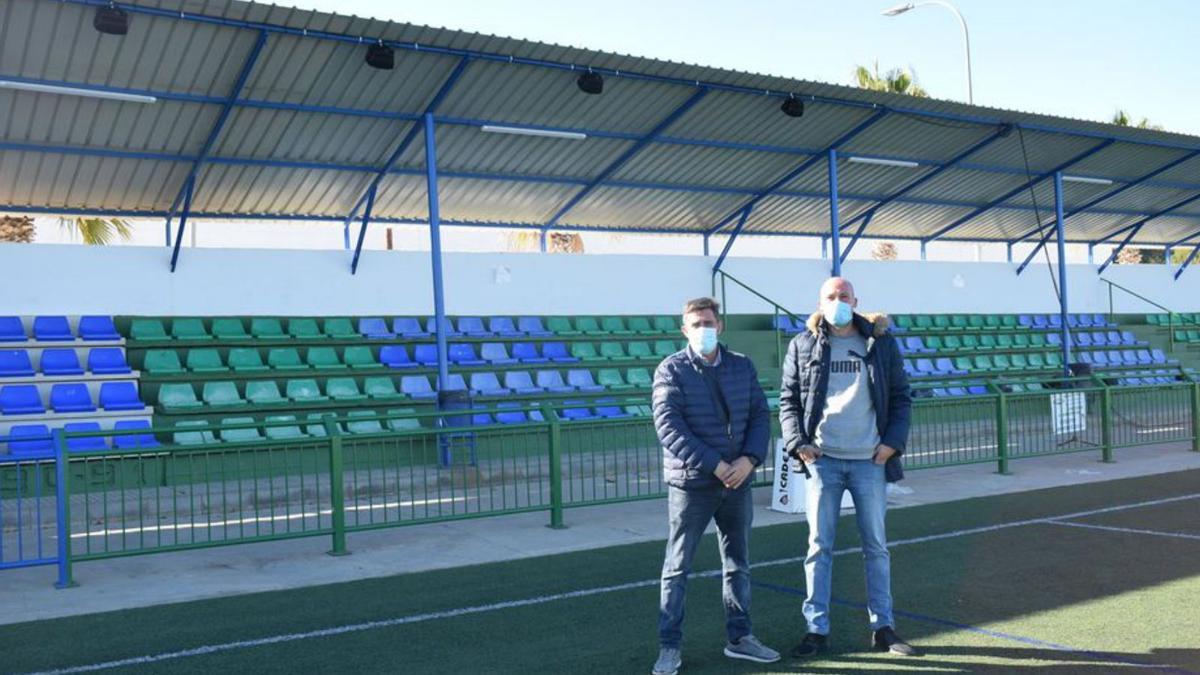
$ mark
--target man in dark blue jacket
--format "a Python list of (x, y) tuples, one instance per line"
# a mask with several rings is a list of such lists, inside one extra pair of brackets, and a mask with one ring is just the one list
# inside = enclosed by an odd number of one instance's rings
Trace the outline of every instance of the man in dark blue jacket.
[(872, 648), (900, 655), (915, 655), (915, 650), (895, 633), (890, 584), (890, 562), (885, 533), (886, 483), (903, 478), (900, 458), (905, 449), (910, 423), (911, 397), (902, 357), (884, 316), (855, 314), (858, 301), (848, 280), (836, 276), (825, 282), (820, 292), (819, 310), (808, 319), (807, 329), (791, 340), (783, 367), (780, 408), (782, 435), (788, 454), (806, 464), (811, 475), (806, 485), (806, 517), (809, 528), (809, 543), (805, 566), (807, 594), (803, 609), (808, 631), (791, 655), (805, 658), (825, 651), (830, 630), (829, 613), (833, 549), (843, 493), (849, 491), (853, 499), (865, 562), (868, 613)]
[(668, 485), (669, 532), (662, 574), (659, 628), (661, 652), (652, 672), (656, 675), (674, 675), (680, 667), (685, 588), (693, 556), (708, 524), (716, 520), (723, 564), (723, 595), (727, 625), (725, 656), (762, 663), (778, 661), (779, 654), (763, 645), (752, 635), (750, 616), (749, 539), (753, 510), (750, 482), (754, 469), (765, 461), (770, 435), (770, 420), (767, 402), (751, 360), (720, 345), (717, 337), (723, 328), (717, 301), (702, 297), (684, 305), (682, 331), (688, 339), (688, 347), (666, 358), (656, 369), (653, 386), (653, 414), (656, 431), (663, 448), (664, 478)]

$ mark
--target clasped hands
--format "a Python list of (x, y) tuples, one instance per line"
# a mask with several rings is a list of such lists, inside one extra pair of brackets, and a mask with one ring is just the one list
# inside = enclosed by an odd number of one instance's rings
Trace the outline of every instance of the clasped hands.
[(738, 489), (744, 482), (754, 471), (756, 465), (746, 456), (740, 456), (731, 463), (720, 461), (713, 474), (729, 489)]

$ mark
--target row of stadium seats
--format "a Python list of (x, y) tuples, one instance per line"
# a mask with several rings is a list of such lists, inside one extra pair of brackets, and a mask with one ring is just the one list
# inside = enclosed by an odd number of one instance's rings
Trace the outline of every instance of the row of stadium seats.
[(1164, 327), (1184, 325), (1187, 324), (1196, 325), (1200, 325), (1200, 313), (1175, 313), (1173, 317), (1167, 314), (1148, 314), (1145, 316), (1146, 324)]
[[(31, 335), (35, 341), (72, 341), (78, 339), (72, 329), (66, 316), (36, 316), (32, 323), (32, 334), (27, 330), (21, 318), (16, 316), (0, 316), (0, 342), (21, 342), (28, 341)], [(78, 338), (89, 341), (112, 341), (121, 339), (111, 316), (81, 316), (78, 326)]]
[[(144, 432), (151, 427), (149, 420), (118, 420), (112, 428), (121, 433), (111, 436), (95, 436), (66, 439), (67, 449), (72, 452), (88, 452), (101, 451), (113, 448), (120, 450), (158, 447), (159, 443), (152, 434)], [(13, 425), (6, 436), (9, 453), (17, 458), (35, 458), (52, 456), (54, 452), (50, 428), (44, 424)], [(64, 425), (63, 429), (68, 433), (100, 432), (102, 427), (96, 422), (77, 422)]]
[[(914, 389), (914, 396), (919, 398), (932, 397), (960, 397), (982, 395), (990, 393), (989, 388), (981, 381), (956, 382), (945, 386), (918, 389)], [(1179, 381), (1178, 372), (1166, 370), (1154, 370), (1134, 373), (1129, 376), (1117, 378), (1109, 383), (1119, 386), (1142, 386), (1175, 383)], [(1038, 382), (1001, 383), (1001, 388), (1008, 392), (1013, 393), (1045, 391), (1048, 387)]]
[[(1060, 314), (917, 314), (898, 314), (891, 317), (893, 332), (911, 332), (1010, 330), (1026, 329), (1047, 330), (1061, 328), (1062, 320)], [(1116, 327), (1103, 314), (1069, 314), (1067, 325), (1071, 328), (1107, 328)], [(804, 318), (797, 320), (785, 315), (774, 317), (773, 328), (789, 333), (795, 333), (805, 331)]]
[(1174, 340), (1177, 342), (1181, 342), (1200, 343), (1200, 330), (1174, 330)]
[[(0, 350), (0, 377), (32, 377), (39, 373), (45, 376), (69, 376), (86, 374), (75, 349), (71, 348), (42, 349), (38, 358), (31, 358), (30, 352), (26, 349)], [(132, 371), (126, 360), (123, 350), (117, 347), (91, 348), (87, 353), (86, 371), (96, 375), (128, 374)]]
[(145, 405), (140, 398), (135, 384), (130, 381), (104, 382), (100, 385), (98, 399), (94, 400), (88, 386), (83, 383), (58, 383), (50, 386), (48, 400), (44, 400), (38, 386), (30, 384), (13, 384), (0, 386), (0, 415), (44, 415), (50, 410), (56, 413), (96, 412), (98, 406), (106, 411), (124, 411), (143, 410)]
[[(949, 357), (906, 359), (903, 367), (910, 377), (936, 377), (959, 376), (975, 373), (999, 373), (1007, 371), (1020, 371), (1041, 370), (1062, 367), (1062, 358), (1059, 352), (1034, 352), (1027, 354), (1020, 353), (1010, 354), (978, 355), (974, 357)], [(1100, 367), (1122, 367), (1172, 364), (1161, 350), (1129, 350), (1091, 351), (1077, 351), (1072, 353), (1079, 361)]]
[[(986, 334), (973, 334), (937, 336), (909, 336), (897, 338), (901, 351), (911, 354), (966, 351), (1032, 349), (1062, 346), (1061, 334), (1045, 333)], [(1145, 346), (1147, 342), (1139, 340), (1131, 331), (1095, 331), (1071, 333), (1074, 346)]]

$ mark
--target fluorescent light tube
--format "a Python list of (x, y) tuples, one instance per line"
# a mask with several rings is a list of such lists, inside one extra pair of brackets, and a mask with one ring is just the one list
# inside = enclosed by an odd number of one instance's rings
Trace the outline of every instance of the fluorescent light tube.
[(22, 82), (7, 80), (0, 80), (0, 89), (10, 89), (34, 92), (95, 98), (142, 103), (156, 103), (157, 97), (75, 87)]
[(496, 133), (516, 135), (532, 136), (576, 140), (583, 140), (587, 138), (587, 134), (579, 132), (562, 131), (523, 127), (517, 127), (490, 125), (481, 125), (481, 131), (488, 133)]
[(1104, 178), (1099, 178), (1079, 176), (1063, 175), (1062, 178), (1063, 181), (1100, 185), (1108, 186), (1113, 184), (1113, 180)]
[(921, 165), (917, 162), (913, 161), (866, 157), (861, 157), (853, 156), (848, 158), (848, 162), (885, 166), (907, 168), (916, 168)]

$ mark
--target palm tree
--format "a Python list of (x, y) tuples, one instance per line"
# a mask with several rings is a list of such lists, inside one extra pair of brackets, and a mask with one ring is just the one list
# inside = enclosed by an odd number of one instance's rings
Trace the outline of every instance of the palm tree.
[(132, 236), (132, 228), (128, 221), (116, 218), (105, 219), (101, 218), (71, 217), (58, 219), (60, 227), (69, 231), (72, 241), (78, 237), (85, 245), (106, 245), (110, 243), (117, 237), (124, 241), (130, 240)]
[(930, 95), (918, 84), (915, 72), (911, 69), (894, 68), (882, 74), (877, 61), (873, 64), (873, 70), (861, 65), (856, 66), (854, 73), (855, 84), (860, 88), (877, 91), (894, 93), (924, 98)]
[[(581, 235), (568, 233), (550, 232), (547, 239), (547, 253), (584, 253), (584, 245)], [(526, 230), (513, 232), (508, 235), (508, 251), (540, 251), (540, 232)]]
[(1159, 131), (1163, 130), (1163, 126), (1151, 124), (1148, 118), (1143, 117), (1140, 121), (1134, 124), (1132, 119), (1126, 111), (1122, 109), (1118, 109), (1113, 115), (1111, 119), (1111, 123), (1119, 126), (1133, 127)]

